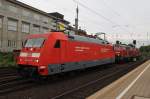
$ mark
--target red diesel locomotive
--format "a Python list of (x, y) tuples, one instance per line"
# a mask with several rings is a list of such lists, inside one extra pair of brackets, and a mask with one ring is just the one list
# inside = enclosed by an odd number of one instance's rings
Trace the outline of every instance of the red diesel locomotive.
[(135, 61), (140, 57), (140, 53), (139, 49), (137, 49), (134, 45), (130, 44), (131, 45), (121, 44), (115, 44), (114, 47), (115, 54), (115, 58), (117, 63), (120, 62)]
[(113, 63), (115, 62), (115, 54), (114, 50), (113, 45), (109, 43), (105, 40), (103, 40), (97, 37), (95, 38), (85, 36), (73, 35), (68, 35), (62, 32), (50, 32), (52, 33), (42, 34), (37, 34), (29, 35), (27, 38), (25, 45), (22, 49), (19, 57), (17, 62), (19, 69), (19, 73), (23, 75), (30, 76), (36, 75), (45, 76), (51, 75), (64, 72), (87, 68), (95, 66), (104, 64)]

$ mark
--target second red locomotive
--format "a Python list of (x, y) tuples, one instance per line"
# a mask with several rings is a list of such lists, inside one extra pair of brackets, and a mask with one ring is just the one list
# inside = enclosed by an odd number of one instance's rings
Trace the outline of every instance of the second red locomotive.
[(129, 45), (117, 43), (115, 44), (114, 44), (115, 58), (117, 63), (120, 62), (137, 61), (136, 60), (140, 57), (140, 51), (136, 48), (134, 44), (129, 44)]

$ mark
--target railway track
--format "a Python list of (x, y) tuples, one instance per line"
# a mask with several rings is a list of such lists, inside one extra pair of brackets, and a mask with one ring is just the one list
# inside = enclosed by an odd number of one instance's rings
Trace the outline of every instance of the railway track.
[(0, 79), (1, 77), (12, 76), (17, 75), (17, 69), (15, 68), (4, 67), (2, 68), (1, 66), (0, 71)]
[[(111, 78), (117, 79), (123, 75), (127, 73), (137, 67), (136, 65), (138, 64), (136, 63), (131, 66), (135, 66), (134, 67), (128, 66), (128, 67), (114, 72), (105, 76), (97, 78), (97, 79), (86, 83), (73, 89), (69, 90), (66, 91), (58, 95), (51, 98), (52, 99), (86, 99), (84, 98), (88, 96), (88, 94), (87, 90), (90, 90), (88, 91), (95, 89), (95, 91), (100, 88), (100, 86), (99, 87), (98, 89), (98, 85), (104, 85), (101, 83), (104, 82), (105, 82), (105, 85), (108, 80), (109, 79), (113, 79)], [(97, 89), (96, 87), (97, 85)]]
[[(86, 97), (100, 89), (109, 84), (113, 81), (119, 78), (123, 75), (127, 73), (135, 68), (140, 64), (144, 62), (142, 61), (140, 62), (124, 64), (119, 64), (121, 65), (115, 64), (105, 65), (106, 68), (97, 67), (95, 68), (89, 69), (80, 73), (78, 73), (74, 76), (62, 76), (54, 80), (51, 79), (41, 85), (41, 84), (33, 82), (31, 79), (22, 79), (18, 76), (9, 76), (1, 78), (0, 79), (0, 96), (5, 96), (5, 95), (13, 92), (15, 95), (15, 92), (18, 96), (19, 91), (25, 90), (28, 89), (37, 92), (34, 96), (39, 95), (38, 93), (43, 96), (38, 96), (33, 98), (31, 96), (31, 99), (42, 99), (40, 98), (47, 99), (82, 99)], [(43, 98), (46, 94), (47, 91), (47, 98)], [(11, 99), (12, 97), (8, 98), (6, 99)], [(33, 89), (38, 89), (38, 91)], [(14, 97), (16, 98), (14, 99), (20, 99), (18, 98)], [(28, 94), (30, 93), (25, 93)]]
[(33, 86), (33, 83), (31, 79), (23, 79), (22, 77), (18, 76), (17, 71), (15, 68), (0, 68), (0, 95), (5, 94), (9, 94), (7, 93), (11, 92), (23, 89), (28, 87), (29, 88), (31, 86)]
[(14, 76), (5, 76), (0, 78), (0, 84), (1, 84), (13, 81), (18, 79), (19, 77), (16, 75), (12, 75)]
[(24, 89), (24, 88), (28, 88), (33, 86), (34, 85), (36, 84), (34, 83), (33, 82), (31, 79), (25, 79), (15, 76), (13, 77), (10, 79), (11, 78), (7, 79), (9, 78), (6, 79), (8, 80), (4, 79), (1, 81), (0, 82), (0, 95), (5, 94), (9, 94), (7, 93), (12, 92)]

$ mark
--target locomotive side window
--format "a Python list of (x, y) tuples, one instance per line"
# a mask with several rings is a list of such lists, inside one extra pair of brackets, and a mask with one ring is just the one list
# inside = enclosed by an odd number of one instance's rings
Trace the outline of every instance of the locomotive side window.
[(54, 48), (60, 48), (61, 47), (60, 40), (56, 40), (56, 44), (55, 42)]

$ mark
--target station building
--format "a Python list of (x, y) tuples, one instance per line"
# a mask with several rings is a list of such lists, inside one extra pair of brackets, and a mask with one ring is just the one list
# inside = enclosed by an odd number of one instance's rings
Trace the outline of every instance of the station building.
[[(47, 13), (23, 3), (16, 0), (0, 0), (0, 52), (10, 52), (14, 50), (20, 49), (24, 44), (25, 38), (25, 36), (29, 34), (40, 33), (45, 33), (52, 30), (55, 30), (56, 26), (56, 22), (58, 18), (56, 17), (54, 17), (58, 15), (58, 13)], [(64, 20), (63, 23), (68, 25), (70, 23)], [(59, 15), (61, 15), (60, 13)]]

